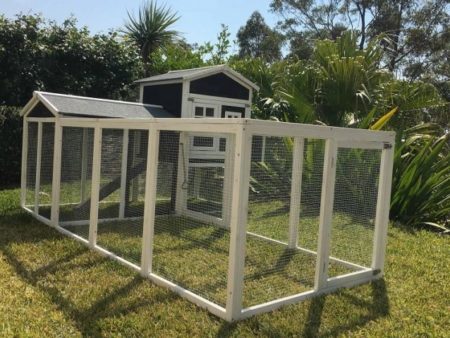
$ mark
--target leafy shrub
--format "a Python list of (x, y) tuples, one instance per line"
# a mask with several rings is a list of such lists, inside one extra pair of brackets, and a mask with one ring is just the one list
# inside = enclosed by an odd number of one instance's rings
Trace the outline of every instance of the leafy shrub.
[(0, 187), (6, 186), (18, 183), (20, 179), (21, 165), (21, 147), (22, 123), (19, 115), (20, 109), (16, 107), (6, 106), (0, 106)]

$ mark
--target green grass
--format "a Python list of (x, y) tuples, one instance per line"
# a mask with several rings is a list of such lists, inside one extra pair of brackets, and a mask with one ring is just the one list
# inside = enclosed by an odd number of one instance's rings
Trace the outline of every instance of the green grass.
[[(167, 290), (156, 286), (130, 270), (89, 250), (81, 244), (62, 235), (33, 219), (18, 208), (18, 190), (5, 190), (0, 192), (0, 336), (7, 336), (222, 336), (325, 336), (440, 336), (445, 337), (449, 326), (450, 292), (448, 284), (450, 248), (449, 238), (423, 231), (412, 232), (396, 227), (390, 227), (385, 279), (286, 307), (277, 311), (232, 324), (223, 321)], [(176, 277), (189, 286), (205, 290), (214, 298), (224, 297), (222, 284), (223, 260), (227, 233), (212, 227), (190, 224), (185, 220), (161, 218), (155, 239), (155, 263), (162, 275)], [(270, 287), (281, 282), (280, 276), (269, 272), (276, 259), (284, 264), (282, 272), (293, 278), (285, 280), (282, 290), (291, 290), (290, 281), (299, 278), (297, 266), (309, 266), (304, 255), (297, 257), (274, 246), (270, 252), (264, 241), (255, 240), (246, 248), (250, 263), (246, 265), (246, 303), (281, 289)], [(105, 229), (99, 228), (99, 241), (106, 247), (140, 259), (135, 253), (135, 235), (119, 236), (119, 231), (105, 225)], [(277, 235), (266, 223), (260, 221), (268, 212), (280, 209), (281, 205), (269, 205), (268, 210), (254, 208), (250, 218), (250, 229), (262, 233)], [(285, 218), (274, 212), (270, 224), (285, 225)], [(205, 274), (217, 276), (217, 283), (205, 288)], [(316, 220), (312, 217), (304, 226), (315, 230)], [(335, 226), (337, 235), (346, 221), (344, 216)], [(203, 259), (211, 265), (192, 265), (192, 261)], [(343, 244), (336, 247), (337, 253), (348, 254), (343, 248)], [(178, 262), (177, 266), (166, 265), (167, 261)]]

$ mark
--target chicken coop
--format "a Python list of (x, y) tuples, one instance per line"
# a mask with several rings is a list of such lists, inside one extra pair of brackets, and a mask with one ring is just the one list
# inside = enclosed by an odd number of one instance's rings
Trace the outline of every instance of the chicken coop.
[[(258, 89), (246, 79), (225, 67), (210, 67), (205, 69), (180, 71), (138, 81), (141, 91), (141, 103), (118, 101), (42, 92), (36, 92), (23, 110), (23, 134), (21, 206), (37, 219), (95, 250), (135, 270), (155, 283), (166, 287), (227, 321), (234, 321), (341, 288), (353, 286), (383, 277), (393, 160), (394, 133), (249, 119), (252, 91)], [(224, 78), (226, 90), (218, 89)]]

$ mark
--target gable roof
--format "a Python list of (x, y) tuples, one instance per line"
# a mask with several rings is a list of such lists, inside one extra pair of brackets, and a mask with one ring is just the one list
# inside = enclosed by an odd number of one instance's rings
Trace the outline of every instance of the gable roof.
[(31, 112), (37, 102), (41, 102), (47, 107), (49, 111), (55, 115), (70, 116), (101, 117), (99, 118), (170, 118), (175, 116), (168, 112), (162, 106), (123, 101), (103, 99), (54, 93), (35, 91), (32, 98), (22, 110), (21, 115)]
[(219, 73), (224, 73), (232, 78), (241, 82), (245, 84), (249, 87), (253, 89), (258, 91), (259, 87), (254, 83), (249, 80), (239, 73), (235, 71), (226, 65), (218, 65), (212, 66), (172, 71), (170, 71), (167, 73), (153, 76), (137, 80), (135, 83), (144, 83), (159, 82), (179, 80), (179, 81), (186, 80), (194, 80), (198, 78), (202, 78)]

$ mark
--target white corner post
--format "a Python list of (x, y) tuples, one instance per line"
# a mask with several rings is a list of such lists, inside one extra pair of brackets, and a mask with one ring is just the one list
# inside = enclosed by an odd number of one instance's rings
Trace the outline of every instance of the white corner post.
[(175, 206), (175, 210), (177, 214), (181, 215), (185, 213), (187, 206), (187, 185), (189, 165), (189, 138), (187, 132), (180, 132), (179, 137), (179, 150), (178, 155), (177, 178), (176, 199)]
[(152, 271), (153, 251), (153, 243), (156, 208), (157, 180), (159, 145), (159, 140), (160, 132), (153, 123), (149, 129), (146, 175), (145, 192), (145, 200), (142, 241), (141, 264), (141, 275), (145, 277), (149, 275)]
[(24, 207), (26, 203), (26, 195), (27, 175), (27, 170), (28, 162), (27, 164), (28, 154), (28, 124), (26, 116), (25, 118), (24, 116), (23, 121), (22, 147), (21, 170), (21, 188), (20, 201), (21, 207)]
[(126, 192), (126, 183), (128, 163), (127, 164), (128, 156), (129, 131), (129, 129), (123, 129), (122, 147), (121, 170), (120, 194), (119, 215), (119, 219), (123, 219), (125, 216)]
[(62, 153), (63, 128), (60, 124), (59, 118), (55, 118), (54, 137), (54, 151), (53, 156), (52, 191), (51, 214), (51, 224), (53, 227), (57, 227), (59, 222), (60, 194), (61, 177)]
[(390, 203), (393, 167), (394, 155), (394, 142), (390, 143), (386, 143), (381, 155), (380, 172), (380, 177), (378, 189), (377, 204), (375, 222), (375, 229), (372, 262), (372, 269), (378, 272), (379, 278), (383, 275), (387, 238), (387, 232), (389, 220)]
[(102, 131), (102, 127), (96, 126), (94, 130), (94, 137), (93, 154), (92, 167), (91, 190), (90, 212), (89, 233), (89, 246), (92, 248), (96, 247), (97, 237), (98, 217), (100, 180), (101, 170), (101, 163)]
[(81, 160), (81, 191), (80, 196), (81, 194), (80, 203), (81, 203), (86, 200), (88, 191), (87, 190), (87, 178), (88, 156), (88, 128), (83, 128), (82, 139)]
[(298, 241), (298, 228), (300, 213), (301, 198), (302, 184), (303, 162), (304, 143), (304, 139), (300, 137), (294, 137), (293, 156), (292, 170), (291, 189), (290, 206), (289, 223), (289, 236), (288, 247), (292, 249), (297, 247)]
[(226, 147), (224, 163), (224, 174), (222, 208), (222, 222), (224, 227), (228, 228), (230, 227), (231, 209), (232, 196), (231, 195), (232, 191), (233, 179), (233, 157), (235, 153), (235, 143), (232, 136), (228, 135), (226, 138)]
[(230, 235), (229, 262), (227, 282), (227, 290), (226, 317), (228, 321), (233, 321), (240, 318), (242, 312), (244, 279), (245, 253), (246, 233), (248, 206), (249, 184), (250, 174), (251, 158), (252, 136), (246, 129), (244, 124), (237, 132), (234, 137), (235, 143), (232, 192), (230, 223)]
[(42, 138), (43, 124), (42, 122), (38, 122), (37, 144), (36, 161), (36, 171), (35, 182), (34, 203), (34, 211), (37, 215), (39, 211), (39, 200), (40, 184), (41, 170), (42, 148)]
[(330, 252), (330, 247), (332, 219), (334, 199), (334, 193), (336, 172), (337, 150), (337, 142), (333, 139), (327, 139), (326, 142), (325, 149), (323, 175), (320, 210), (318, 247), (315, 276), (315, 292), (327, 286), (329, 260)]

